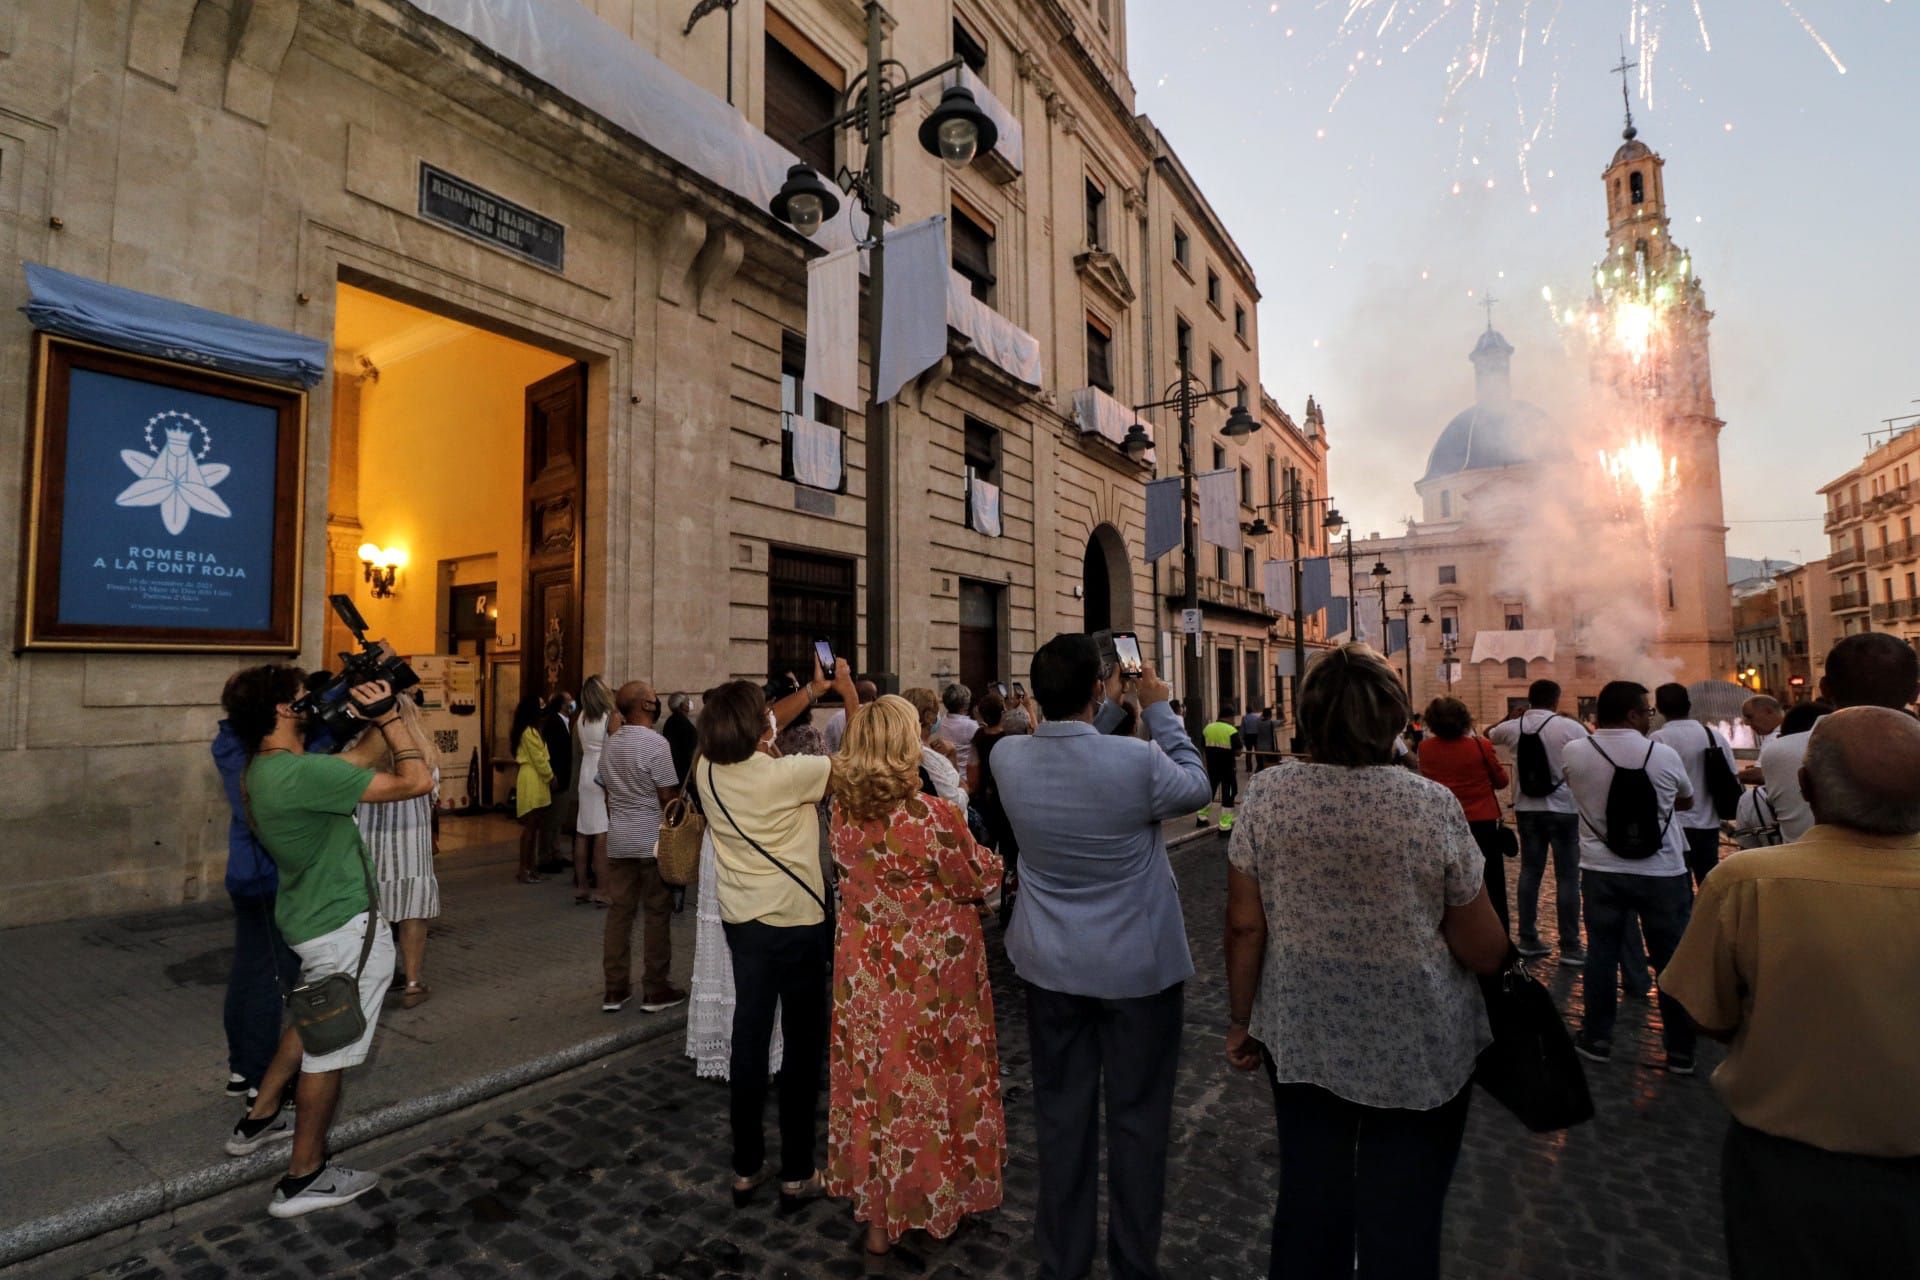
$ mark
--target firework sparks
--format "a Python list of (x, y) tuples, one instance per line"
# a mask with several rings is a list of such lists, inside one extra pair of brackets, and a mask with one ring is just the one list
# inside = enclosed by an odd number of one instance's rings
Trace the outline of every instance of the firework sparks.
[(1649, 435), (1641, 435), (1628, 440), (1617, 449), (1598, 451), (1598, 461), (1602, 472), (1610, 480), (1621, 499), (1637, 504), (1650, 531), (1659, 529), (1666, 518), (1670, 501), (1678, 487), (1678, 460), (1664, 453), (1658, 440)]

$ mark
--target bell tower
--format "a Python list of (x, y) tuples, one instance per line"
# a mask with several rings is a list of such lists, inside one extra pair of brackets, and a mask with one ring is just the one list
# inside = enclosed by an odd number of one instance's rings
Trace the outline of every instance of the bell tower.
[[(1712, 315), (1689, 254), (1672, 241), (1664, 180), (1664, 159), (1638, 138), (1628, 100), (1623, 140), (1602, 175), (1607, 212), (1607, 253), (1594, 272), (1595, 332), (1605, 336), (1593, 351), (1593, 388), (1624, 439), (1652, 440), (1672, 466), (1670, 487), (1649, 535), (1654, 549), (1654, 592), (1660, 631), (1652, 652), (1678, 662), (1677, 680), (1731, 679), (1734, 665), (1731, 599), (1726, 573), (1725, 526), (1718, 441), (1724, 423), (1717, 417), (1711, 379), (1708, 330)], [(1626, 98), (1625, 72), (1633, 66), (1623, 56), (1618, 71)]]

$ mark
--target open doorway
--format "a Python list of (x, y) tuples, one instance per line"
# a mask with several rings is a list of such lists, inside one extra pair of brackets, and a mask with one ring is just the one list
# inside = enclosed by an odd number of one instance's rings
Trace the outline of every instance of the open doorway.
[[(585, 367), (572, 358), (342, 281), (335, 318), (326, 590), (351, 595), (376, 638), (386, 638), (422, 672), (428, 725), (441, 752), (442, 804), (454, 808), (465, 796), (481, 808), (504, 801), (512, 784), (512, 745), (504, 732), (520, 690), (577, 692), (581, 675), (580, 603), (585, 451)], [(350, 638), (329, 616), (328, 655), (347, 647)]]

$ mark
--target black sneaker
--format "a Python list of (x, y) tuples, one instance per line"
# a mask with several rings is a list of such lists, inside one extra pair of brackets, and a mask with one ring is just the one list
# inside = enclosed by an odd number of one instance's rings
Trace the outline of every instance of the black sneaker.
[(1551, 953), (1551, 948), (1538, 938), (1520, 941), (1516, 946), (1518, 953), (1524, 958), (1530, 959), (1543, 957)]
[(1569, 948), (1563, 947), (1557, 962), (1562, 966), (1574, 968), (1584, 967), (1586, 960), (1586, 952), (1578, 948)]
[(1610, 1062), (1612, 1050), (1610, 1041), (1594, 1039), (1581, 1032), (1574, 1037), (1573, 1045), (1577, 1053), (1588, 1060), (1600, 1063)]
[(1669, 1074), (1680, 1076), (1691, 1076), (1695, 1074), (1695, 1059), (1691, 1054), (1669, 1053), (1667, 1057), (1666, 1069)]
[(292, 1138), (294, 1131), (294, 1118), (290, 1110), (283, 1108), (267, 1118), (255, 1120), (243, 1115), (234, 1127), (224, 1146), (226, 1154), (237, 1157), (249, 1155), (270, 1142)]
[(238, 1073), (230, 1073), (225, 1086), (225, 1093), (227, 1097), (257, 1096), (257, 1090), (251, 1087), (245, 1078)]

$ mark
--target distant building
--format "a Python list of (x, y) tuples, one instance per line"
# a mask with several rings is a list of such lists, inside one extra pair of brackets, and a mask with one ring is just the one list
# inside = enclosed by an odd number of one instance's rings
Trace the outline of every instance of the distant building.
[(1781, 571), (1775, 577), (1787, 695), (1783, 700), (1792, 703), (1809, 701), (1817, 695), (1819, 680), (1824, 673), (1825, 656), (1837, 638), (1828, 601), (1833, 586), (1825, 559)]
[[(1670, 242), (1661, 159), (1629, 129), (1602, 177), (1608, 208), (1608, 253), (1597, 268), (1589, 319), (1611, 338), (1596, 345), (1589, 372), (1599, 414), (1646, 449), (1660, 494), (1657, 521), (1624, 498), (1615, 510), (1589, 500), (1595, 487), (1594, 454), (1565, 426), (1512, 393), (1512, 345), (1489, 324), (1470, 353), (1477, 387), (1474, 402), (1446, 423), (1417, 482), (1422, 512), (1401, 537), (1357, 539), (1352, 548), (1361, 599), (1386, 583), (1386, 615), (1406, 619), (1413, 639), (1394, 665), (1410, 672), (1415, 706), (1448, 690), (1467, 701), (1480, 724), (1498, 721), (1524, 702), (1529, 682), (1548, 677), (1562, 684), (1566, 710), (1587, 714), (1602, 683), (1620, 677), (1693, 682), (1734, 679), (1736, 648), (1726, 557), (1716, 417), (1710, 375), (1705, 295), (1688, 255)], [(1642, 320), (1637, 344), (1622, 340), (1636, 315)], [(1345, 591), (1343, 563), (1335, 569), (1335, 592)]]
[(1920, 642), (1920, 539), (1915, 532), (1915, 500), (1920, 491), (1914, 472), (1920, 465), (1920, 434), (1910, 425), (1875, 437), (1862, 463), (1819, 489), (1827, 504), (1826, 528), (1831, 546), (1825, 563), (1831, 576), (1831, 590), (1824, 599), (1809, 600), (1809, 608), (1823, 608), (1830, 617), (1836, 638), (1872, 630), (1891, 632), (1911, 642)]

